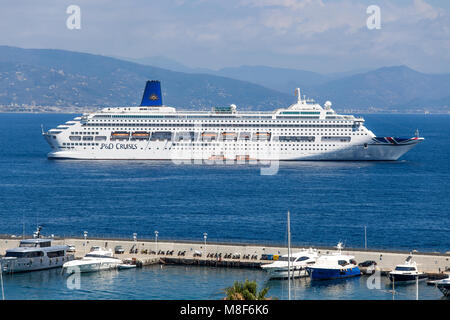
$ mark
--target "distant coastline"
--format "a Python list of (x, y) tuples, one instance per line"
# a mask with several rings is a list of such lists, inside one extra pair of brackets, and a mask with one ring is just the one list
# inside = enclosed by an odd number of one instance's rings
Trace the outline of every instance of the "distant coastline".
[[(89, 107), (85, 106), (83, 107), (67, 106), (62, 107), (60, 106), (22, 106), (0, 105), (0, 113), (13, 113), (36, 114), (78, 114), (95, 112), (105, 107), (110, 107), (108, 106)], [(433, 110), (420, 109), (407, 112), (403, 110), (373, 109), (368, 110), (366, 109), (344, 109), (338, 111), (344, 114), (421, 114), (446, 115), (450, 114), (450, 109), (444, 108), (442, 111), (438, 112), (433, 108)], [(244, 107), (240, 110), (246, 110)]]

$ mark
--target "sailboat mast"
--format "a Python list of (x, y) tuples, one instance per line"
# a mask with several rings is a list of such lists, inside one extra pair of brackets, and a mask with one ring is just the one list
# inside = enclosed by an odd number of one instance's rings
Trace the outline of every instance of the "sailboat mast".
[(3, 266), (1, 260), (0, 262), (0, 276), (1, 288), (2, 296), (2, 300), (5, 300), (4, 290), (3, 277)]
[(290, 225), (290, 213), (288, 210), (287, 217), (287, 224), (288, 242), (288, 300), (291, 300), (291, 279), (290, 274), (291, 250), (291, 245), (290, 240), (291, 242)]

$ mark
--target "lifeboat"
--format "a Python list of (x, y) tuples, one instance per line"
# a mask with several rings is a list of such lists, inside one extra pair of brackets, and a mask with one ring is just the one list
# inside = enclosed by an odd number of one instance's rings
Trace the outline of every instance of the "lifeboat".
[(237, 155), (236, 158), (237, 161), (249, 161), (250, 159), (249, 155)]
[(132, 139), (143, 140), (148, 140), (150, 136), (150, 133), (146, 132), (133, 132), (132, 135)]
[(225, 156), (223, 155), (213, 155), (209, 157), (208, 160), (226, 160)]
[(212, 140), (216, 140), (217, 138), (217, 133), (213, 132), (203, 132), (201, 136), (202, 136), (202, 140), (210, 141)]
[(237, 134), (233, 132), (222, 132), (222, 135), (221, 133), (222, 140), (237, 140)]
[(251, 133), (249, 132), (241, 132), (240, 135), (240, 140), (250, 140), (251, 138)]
[(270, 140), (271, 134), (272, 133), (266, 132), (256, 132), (256, 135), (255, 133), (256, 140)]
[(129, 137), (129, 132), (121, 131), (117, 131), (119, 132), (112, 132), (111, 135), (111, 140), (118, 139), (128, 139)]

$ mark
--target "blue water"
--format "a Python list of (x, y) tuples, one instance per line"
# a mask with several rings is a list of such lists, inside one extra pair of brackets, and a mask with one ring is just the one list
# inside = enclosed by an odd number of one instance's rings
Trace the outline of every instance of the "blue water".
[[(350, 247), (362, 247), (364, 243), (364, 228), (366, 224), (369, 248), (384, 248), (426, 251), (448, 251), (450, 247), (449, 231), (450, 171), (450, 116), (400, 115), (366, 115), (366, 125), (378, 135), (409, 136), (418, 128), (426, 140), (397, 162), (295, 162), (281, 163), (278, 173), (272, 176), (261, 175), (257, 165), (177, 165), (170, 162), (124, 161), (52, 161), (45, 158), (49, 148), (40, 134), (40, 123), (49, 128), (71, 119), (74, 115), (54, 114), (0, 114), (0, 233), (15, 234), (32, 233), (37, 225), (43, 225), (45, 234), (82, 236), (84, 229), (92, 236), (109, 236), (131, 238), (135, 231), (139, 238), (152, 238), (155, 230), (159, 231), (159, 239), (179, 239), (202, 240), (204, 231), (208, 233), (208, 241), (224, 241), (286, 244), (286, 210), (291, 212), (292, 243), (299, 245), (335, 245), (340, 239)], [(150, 299), (219, 299), (223, 297), (222, 290), (237, 280), (250, 279), (270, 288), (269, 294), (282, 299), (287, 297), (286, 281), (267, 281), (266, 274), (258, 270), (218, 269), (204, 267), (154, 266), (137, 270), (83, 275), (80, 290), (69, 290), (59, 270), (10, 275), (5, 276), (6, 298), (11, 299)], [(307, 280), (296, 281), (293, 297), (299, 299), (393, 299), (385, 278), (380, 290), (368, 290), (365, 277), (338, 282), (312, 284)], [(438, 289), (421, 284), (421, 299), (438, 299), (441, 295)], [(396, 299), (415, 299), (415, 288), (408, 286), (399, 289)]]
[(450, 216), (449, 212), (450, 192), (450, 115), (366, 115), (366, 125), (378, 135), (411, 136), (417, 127), (426, 140), (396, 162), (281, 162), (278, 174), (271, 176), (260, 175), (260, 167), (253, 165), (176, 165), (171, 162), (127, 161), (56, 161), (45, 158), (49, 148), (40, 133), (41, 122), (48, 129), (75, 117), (67, 114), (0, 114), (0, 227), (0, 233), (16, 234), (31, 233), (39, 223), (47, 234), (81, 236), (86, 229), (90, 236), (116, 236), (130, 238), (135, 231), (140, 238), (152, 238), (156, 229), (161, 239), (185, 239), (202, 240), (205, 231), (210, 241), (248, 241), (264, 243), (286, 243), (286, 210), (291, 212), (292, 241), (296, 244), (334, 245), (341, 239), (349, 247), (362, 247), (364, 243), (364, 225), (367, 225), (368, 246), (372, 248), (386, 248), (446, 251), (450, 249)]

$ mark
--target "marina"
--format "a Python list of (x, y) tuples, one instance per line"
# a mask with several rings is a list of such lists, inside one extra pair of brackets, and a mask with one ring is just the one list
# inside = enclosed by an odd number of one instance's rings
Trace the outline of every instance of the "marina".
[[(235, 281), (243, 281), (247, 279), (257, 282), (259, 287), (270, 287), (268, 296), (276, 297), (281, 300), (288, 299), (287, 280), (268, 280), (266, 272), (258, 269), (236, 268), (220, 268), (205, 266), (160, 265), (156, 264), (131, 270), (115, 270), (81, 274), (80, 289), (72, 289), (67, 287), (67, 278), (62, 275), (60, 269), (55, 269), (9, 275), (4, 273), (5, 299), (22, 299), (25, 293), (29, 300), (43, 299), (58, 300), (84, 300), (88, 299), (103, 300), (110, 299), (135, 300), (222, 300), (224, 296), (223, 290)], [(415, 285), (403, 286), (396, 286), (396, 295), (391, 294), (392, 286), (386, 277), (381, 278), (380, 289), (371, 290), (367, 288), (368, 277), (362, 276), (345, 280), (312, 282), (309, 278), (299, 278), (293, 280), (291, 289), (292, 299), (301, 300), (415, 300)], [(441, 300), (443, 295), (438, 288), (419, 282), (419, 296), (421, 300)]]
[[(287, 248), (282, 246), (263, 246), (244, 244), (206, 243), (202, 242), (178, 241), (159, 241), (139, 239), (134, 240), (89, 238), (67, 238), (63, 239), (55, 237), (54, 242), (61, 245), (69, 245), (75, 247), (75, 256), (78, 262), (85, 254), (85, 249), (89, 252), (92, 247), (123, 248), (124, 252), (114, 255), (122, 260), (139, 267), (135, 270), (126, 271), (112, 270), (83, 274), (81, 281), (85, 283), (82, 279), (110, 279), (125, 277), (130, 277), (134, 278), (139, 275), (169, 272), (179, 274), (181, 270), (191, 273), (190, 279), (195, 282), (200, 281), (206, 273), (213, 279), (222, 276), (228, 272), (245, 278), (254, 279), (263, 284), (276, 288), (280, 298), (286, 298), (287, 280), (271, 280), (269, 275), (260, 267), (269, 264), (287, 253)], [(376, 261), (378, 269), (381, 275), (381, 287), (377, 290), (367, 290), (367, 299), (392, 299), (391, 286), (388, 275), (397, 265), (403, 263), (410, 252), (394, 252), (328, 247), (316, 248), (318, 255), (327, 255), (340, 252), (347, 255), (352, 255), (358, 263), (369, 260)], [(317, 288), (326, 289), (343, 287), (351, 291), (353, 287), (361, 288), (371, 274), (371, 270), (360, 268), (367, 276), (344, 280), (333, 280), (319, 281), (314, 285), (307, 276), (292, 280), (293, 295), (296, 291), (299, 299), (317, 298), (314, 293)], [(427, 274), (430, 279), (437, 279), (446, 278), (450, 272), (450, 254), (424, 253), (413, 253), (414, 259)], [(9, 275), (5, 271), (3, 275), (6, 280), (6, 293), (10, 283), (23, 278), (29, 279), (28, 286), (33, 287), (34, 281), (38, 281), (43, 274), (38, 271)], [(393, 296), (397, 299), (410, 299), (415, 298), (414, 284), (410, 286), (396, 286), (396, 291), (400, 294)], [(428, 299), (439, 299), (442, 295), (437, 286), (430, 286), (421, 281), (420, 288)], [(7, 248), (13, 247), (19, 243), (20, 239), (3, 236), (0, 242), (1, 251), (3, 255)], [(60, 271), (54, 273), (46, 271), (48, 275), (59, 278), (60, 286), (65, 286), (65, 279)], [(342, 292), (342, 296), (335, 296), (334, 299), (344, 299), (355, 292)], [(292, 253), (301, 251), (302, 247), (292, 246)], [(142, 298), (138, 293), (134, 293), (131, 299)], [(216, 299), (212, 296), (202, 296), (201, 299)], [(401, 291), (410, 292), (402, 296)], [(156, 299), (164, 298), (163, 294)], [(345, 286), (342, 281), (349, 282)], [(313, 294), (308, 296), (308, 290)], [(129, 290), (125, 288), (120, 290)]]
[(141, 315), (140, 309), (170, 319), (274, 319), (311, 314), (324, 317), (382, 315), (399, 311), (403, 318), (448, 307), (450, 286), (450, 1), (437, 0), (367, 1), (350, 0), (118, 1), (24, 1), (5, 1), (0, 12), (3, 34), (0, 46), (0, 304), (4, 314), (28, 314), (35, 318), (40, 309), (46, 314), (99, 315), (126, 313), (125, 318)]
[[(263, 265), (272, 263), (280, 256), (287, 255), (287, 247), (247, 244), (209, 243), (185, 241), (164, 241), (151, 239), (143, 240), (134, 240), (90, 238), (86, 241), (82, 238), (56, 238), (52, 241), (61, 245), (75, 246), (75, 257), (80, 260), (85, 254), (85, 247), (88, 253), (92, 247), (113, 248), (120, 245), (124, 250), (124, 254), (115, 254), (122, 259), (136, 259), (142, 266), (159, 263), (168, 264), (199, 265), (221, 267), (259, 268)], [(343, 254), (353, 256), (357, 263), (365, 261), (376, 261), (379, 272), (386, 273), (394, 270), (397, 265), (401, 264), (412, 254), (415, 262), (419, 265), (422, 271), (433, 277), (438, 277), (450, 271), (450, 253), (414, 253), (402, 251), (372, 250), (355, 249), (347, 248), (338, 250), (334, 247), (315, 247), (317, 254), (322, 255), (328, 255), (339, 252)], [(18, 244), (21, 240), (3, 236), (0, 242), (0, 254), (4, 254), (7, 248), (13, 247)], [(291, 251), (298, 252), (306, 248), (294, 246)]]

